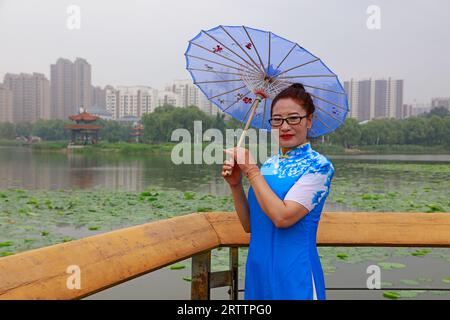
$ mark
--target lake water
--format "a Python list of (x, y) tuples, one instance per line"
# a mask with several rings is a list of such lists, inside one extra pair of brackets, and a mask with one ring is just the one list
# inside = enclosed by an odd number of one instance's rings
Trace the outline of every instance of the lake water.
[[(107, 153), (95, 154), (68, 154), (53, 152), (36, 152), (28, 148), (8, 147), (0, 147), (0, 189), (17, 188), (33, 190), (82, 189), (108, 188), (117, 190), (140, 191), (152, 186), (177, 189), (183, 191), (193, 191), (222, 196), (231, 194), (220, 174), (221, 165), (174, 165), (168, 155), (157, 155), (137, 156)], [(450, 163), (450, 155), (356, 155), (352, 156), (330, 156), (336, 170), (336, 179), (350, 177), (364, 188), (372, 183), (372, 179), (381, 179), (383, 184), (394, 189), (404, 185), (406, 180), (420, 186), (424, 181), (413, 172), (400, 172), (366, 171), (364, 165), (370, 165), (372, 169), (378, 165), (421, 163), (438, 165)], [(190, 283), (179, 279), (190, 274), (190, 260), (186, 260), (187, 269), (177, 270), (162, 269), (90, 296), (86, 299), (190, 299)], [(327, 293), (328, 299), (382, 299), (382, 292), (378, 291), (332, 290), (333, 287), (365, 287), (366, 269), (370, 262), (351, 264), (339, 264), (333, 274), (325, 276), (327, 285), (330, 289)], [(446, 288), (438, 280), (450, 276), (450, 263), (444, 260), (429, 258), (403, 257), (399, 262), (407, 262), (408, 267), (400, 276), (399, 271), (387, 271), (382, 274), (386, 276), (382, 281), (393, 279), (408, 279), (420, 276), (436, 279), (426, 285)], [(352, 205), (327, 201), (325, 211), (346, 211), (359, 210)], [(67, 229), (67, 233), (78, 237), (93, 234), (68, 226), (61, 226), (61, 230)], [(225, 287), (212, 290), (212, 299), (228, 299)], [(423, 299), (449, 299), (450, 294), (437, 295), (428, 292), (418, 296)], [(362, 166), (349, 166), (349, 164), (357, 164)], [(430, 181), (434, 179), (430, 173)], [(239, 288), (243, 288), (242, 280)]]
[[(176, 165), (171, 162), (170, 156), (164, 155), (133, 156), (107, 153), (82, 155), (83, 154), (67, 154), (52, 152), (34, 152), (28, 148), (22, 148), (0, 147), (0, 188), (17, 187), (27, 189), (88, 189), (102, 187), (135, 191), (140, 191), (151, 185), (174, 188), (181, 190), (191, 190), (219, 195), (230, 195), (230, 191), (220, 175), (221, 165)], [(450, 154), (441, 154), (439, 155), (372, 155), (330, 156), (338, 175), (339, 168), (349, 162), (370, 163), (419, 163), (450, 163)], [(404, 177), (387, 175), (382, 178), (393, 183), (402, 181)]]

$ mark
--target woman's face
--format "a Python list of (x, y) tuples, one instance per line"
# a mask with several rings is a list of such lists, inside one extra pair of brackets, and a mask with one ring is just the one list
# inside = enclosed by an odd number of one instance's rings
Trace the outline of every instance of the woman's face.
[[(284, 150), (292, 148), (304, 143), (306, 141), (308, 129), (312, 126), (312, 115), (310, 115), (306, 118), (301, 119), (299, 124), (289, 124), (284, 120), (281, 126), (274, 126), (272, 120), (272, 129), (278, 129), (279, 144)], [(294, 100), (290, 98), (285, 98), (277, 101), (272, 110), (272, 119), (281, 118), (305, 116), (307, 115), (306, 110)], [(292, 118), (292, 120), (299, 120), (298, 118)]]

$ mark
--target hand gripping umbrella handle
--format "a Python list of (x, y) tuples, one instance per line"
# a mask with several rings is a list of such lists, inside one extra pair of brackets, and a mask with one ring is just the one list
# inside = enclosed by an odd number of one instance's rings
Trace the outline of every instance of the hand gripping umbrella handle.
[[(237, 147), (240, 147), (244, 139), (253, 117), (254, 117), (255, 112), (259, 104), (262, 100), (264, 97), (258, 94), (257, 93), (255, 100), (252, 105), (251, 108), (251, 112), (249, 117), (246, 123), (242, 133), (239, 140), (238, 139)], [(226, 176), (230, 176), (232, 172), (231, 170), (226, 170), (225, 173)]]

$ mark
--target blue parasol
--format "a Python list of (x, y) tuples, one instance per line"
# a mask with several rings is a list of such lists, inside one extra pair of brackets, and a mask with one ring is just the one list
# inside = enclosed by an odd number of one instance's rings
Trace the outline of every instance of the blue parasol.
[(338, 78), (321, 60), (299, 45), (269, 32), (242, 26), (220, 26), (207, 30), (203, 30), (191, 40), (185, 53), (186, 59), (186, 67), (192, 77), (194, 82), (212, 103), (218, 107), (225, 113), (245, 123), (244, 133), (238, 143), (239, 147), (246, 131), (249, 126), (270, 130), (269, 121), (271, 100), (282, 90), (294, 83), (302, 83), (306, 91), (310, 93), (316, 108), (313, 118), (313, 124), (308, 136), (312, 138), (321, 136), (333, 131), (343, 124), (348, 112), (348, 105), (347, 96)]

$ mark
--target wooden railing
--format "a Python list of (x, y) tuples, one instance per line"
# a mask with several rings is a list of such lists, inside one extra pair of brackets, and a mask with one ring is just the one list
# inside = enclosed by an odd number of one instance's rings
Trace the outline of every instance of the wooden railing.
[[(191, 299), (209, 299), (211, 287), (230, 286), (230, 299), (237, 299), (238, 289), (238, 247), (248, 246), (250, 234), (245, 233), (235, 213), (223, 212), (210, 213), (195, 213), (118, 230), (68, 242), (28, 251), (0, 258), (0, 299), (79, 299), (185, 259), (192, 257)], [(323, 212), (319, 226), (317, 242), (318, 246), (378, 246), (427, 247), (450, 247), (450, 213), (421, 213)], [(230, 271), (211, 272), (211, 250), (218, 247), (230, 247)], [(71, 288), (67, 284), (69, 266), (76, 266), (80, 269), (81, 288)]]

